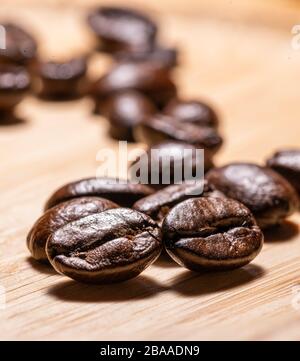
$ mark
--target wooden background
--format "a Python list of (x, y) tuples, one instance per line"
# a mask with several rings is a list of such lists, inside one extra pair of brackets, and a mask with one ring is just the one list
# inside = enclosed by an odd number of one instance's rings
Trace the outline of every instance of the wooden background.
[[(279, 230), (269, 233), (263, 251), (252, 264), (232, 272), (213, 274), (195, 274), (165, 260), (160, 260), (137, 278), (124, 284), (109, 286), (89, 286), (76, 283), (31, 260), (25, 242), (27, 232), (41, 212), (45, 200), (54, 189), (68, 181), (97, 174), (96, 153), (103, 148), (118, 146), (106, 136), (107, 125), (106, 120), (91, 114), (92, 104), (89, 99), (66, 103), (46, 103), (29, 96), (18, 108), (18, 115), (24, 121), (10, 126), (0, 126), (0, 258), (1, 286), (6, 292), (6, 307), (0, 310), (0, 339), (45, 339), (142, 340), (257, 339), (262, 340), (287, 339), (300, 340), (300, 237), (298, 233), (299, 215), (294, 216)], [(217, 164), (235, 160), (248, 160), (262, 163), (276, 148), (286, 146), (300, 146), (300, 96), (299, 91), (300, 69), (300, 52), (291, 47), (291, 28), (300, 22), (300, 2), (295, 0), (184, 1), (156, 0), (149, 1), (134, 1), (139, 6), (149, 8), (161, 23), (163, 40), (182, 48), (181, 65), (174, 74), (182, 96), (204, 98), (216, 105), (222, 117), (222, 132), (227, 141), (217, 157)], [(33, 31), (41, 42), (41, 55), (45, 58), (59, 58), (90, 50), (94, 41), (84, 24), (84, 14), (94, 1), (45, 1), (1, 0), (0, 19), (17, 19)], [(101, 74), (110, 63), (107, 57), (99, 55), (92, 59), (90, 76)], [(132, 3), (120, 0), (116, 3)]]

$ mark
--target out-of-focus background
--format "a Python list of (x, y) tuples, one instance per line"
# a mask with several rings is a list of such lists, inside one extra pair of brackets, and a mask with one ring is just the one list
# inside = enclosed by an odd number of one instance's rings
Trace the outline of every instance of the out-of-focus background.
[[(277, 235), (271, 244), (267, 243), (262, 253), (253, 264), (229, 274), (207, 275), (196, 275), (174, 266), (159, 263), (147, 270), (143, 276), (124, 285), (93, 287), (76, 284), (30, 261), (25, 242), (27, 231), (41, 212), (45, 200), (53, 190), (67, 181), (95, 175), (97, 167), (96, 153), (103, 147), (116, 147), (116, 142), (107, 137), (107, 120), (92, 113), (93, 103), (88, 97), (73, 102), (51, 103), (29, 96), (18, 106), (17, 113), (24, 121), (13, 126), (0, 126), (0, 215), (0, 252), (1, 286), (6, 290), (6, 308), (0, 311), (1, 324), (0, 339), (267, 339), (299, 339), (300, 309), (295, 308), (294, 292), (300, 281), (299, 236), (295, 234)], [(174, 73), (181, 97), (206, 99), (217, 108), (221, 118), (220, 130), (226, 142), (216, 158), (217, 165), (236, 160), (247, 160), (262, 163), (276, 149), (281, 147), (300, 146), (300, 107), (299, 98), (300, 60), (300, 44), (291, 30), (300, 22), (300, 2), (295, 0), (213, 0), (91, 1), (87, 0), (51, 1), (2, 0), (0, 6), (0, 22), (6, 20), (16, 21), (32, 32), (38, 41), (41, 59), (57, 60), (91, 51), (95, 41), (85, 22), (86, 13), (95, 5), (114, 4), (136, 7), (153, 15), (159, 22), (161, 40), (180, 49), (179, 64)], [(112, 61), (107, 56), (98, 52), (90, 60), (89, 76), (93, 78), (103, 74)]]

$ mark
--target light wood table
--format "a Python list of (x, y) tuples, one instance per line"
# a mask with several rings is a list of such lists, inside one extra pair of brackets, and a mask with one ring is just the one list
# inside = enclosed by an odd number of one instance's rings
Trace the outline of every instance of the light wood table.
[[(112, 286), (89, 286), (76, 283), (31, 260), (25, 242), (27, 232), (35, 220), (41, 213), (44, 202), (53, 190), (64, 183), (82, 177), (95, 175), (99, 164), (96, 159), (97, 152), (104, 148), (118, 146), (106, 136), (107, 124), (105, 119), (92, 115), (92, 102), (88, 99), (65, 103), (46, 103), (29, 96), (19, 107), (18, 114), (25, 122), (11, 126), (0, 126), (0, 215), (0, 258), (1, 286), (6, 292), (6, 308), (0, 310), (0, 339), (43, 339), (144, 340), (257, 339), (262, 340), (287, 339), (300, 340), (300, 237), (298, 233), (299, 215), (294, 216), (283, 228), (268, 235), (263, 251), (252, 264), (233, 272), (197, 275), (166, 261), (160, 260), (136, 279), (126, 283)], [(225, 145), (217, 157), (217, 164), (238, 160), (262, 162), (277, 148), (288, 146), (300, 146), (300, 51), (292, 47), (292, 27), (299, 22), (300, 3), (296, 1), (191, 1), (154, 1), (134, 1), (140, 6), (151, 6), (161, 23), (163, 40), (182, 48), (181, 65), (174, 74), (182, 96), (204, 98), (216, 105), (222, 118), (221, 130), (226, 140)], [(84, 13), (93, 1), (44, 1), (42, 6), (38, 1), (14, 1), (2, 0), (0, 7), (1, 19), (8, 18), (17, 19), (33, 30), (41, 42), (41, 56), (55, 58), (90, 50), (94, 41), (84, 24)], [(103, 73), (110, 60), (102, 55), (94, 57), (90, 71), (91, 76)]]

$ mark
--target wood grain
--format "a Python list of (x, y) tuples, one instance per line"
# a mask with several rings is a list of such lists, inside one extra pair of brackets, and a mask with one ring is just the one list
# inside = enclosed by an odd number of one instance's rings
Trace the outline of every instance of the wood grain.
[[(96, 153), (107, 146), (113, 149), (118, 145), (106, 137), (107, 121), (91, 114), (93, 104), (87, 99), (66, 103), (46, 103), (29, 96), (19, 107), (18, 114), (23, 121), (18, 124), (0, 127), (0, 195), (0, 259), (1, 285), (5, 287), (7, 300), (6, 308), (0, 311), (0, 339), (35, 339), (150, 340), (249, 339), (270, 340), (300, 340), (300, 298), (295, 293), (300, 284), (300, 237), (298, 233), (299, 215), (293, 216), (285, 226), (268, 234), (264, 249), (254, 263), (233, 272), (197, 275), (162, 259), (137, 278), (124, 284), (109, 286), (89, 286), (76, 283), (31, 260), (25, 244), (26, 235), (34, 220), (40, 215), (45, 200), (55, 188), (68, 181), (95, 174), (99, 164), (96, 160)], [(300, 146), (300, 108), (299, 104), (300, 52), (291, 48), (291, 27), (297, 23), (300, 5), (298, 1), (170, 1), (155, 1), (150, 4), (162, 25), (162, 39), (182, 48), (181, 65), (175, 75), (182, 97), (202, 97), (216, 105), (222, 118), (222, 129), (226, 142), (217, 159), (218, 164), (236, 160), (247, 160), (261, 163), (277, 148), (285, 146)], [(32, 29), (42, 43), (41, 55), (46, 58), (57, 58), (89, 50), (94, 42), (84, 25), (83, 14), (94, 1), (44, 1), (43, 6), (37, 1), (1, 1), (0, 7), (1, 19), (8, 18), (17, 19)], [(110, 62), (105, 56), (95, 56), (91, 65), (91, 76), (101, 74)], [(134, 1), (139, 6), (145, 7), (146, 1)]]

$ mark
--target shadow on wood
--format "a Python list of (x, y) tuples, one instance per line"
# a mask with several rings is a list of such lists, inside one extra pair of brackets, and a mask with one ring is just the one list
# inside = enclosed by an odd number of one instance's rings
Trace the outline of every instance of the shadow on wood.
[(279, 242), (288, 241), (296, 237), (299, 232), (299, 228), (298, 224), (295, 223), (290, 221), (286, 221), (281, 224), (273, 227), (264, 231), (265, 241), (269, 243), (275, 242)]
[(20, 117), (13, 114), (9, 114), (0, 112), (0, 128), (3, 127), (7, 127), (24, 125), (26, 124), (26, 120)]
[(140, 276), (136, 278), (125, 282), (108, 285), (91, 285), (79, 283), (69, 280), (60, 283), (49, 288), (48, 294), (64, 301), (77, 302), (114, 302), (133, 301), (142, 299), (152, 297), (161, 292), (165, 291), (166, 289), (149, 277), (144, 276)]
[(172, 290), (185, 296), (199, 296), (228, 290), (248, 283), (262, 277), (266, 273), (263, 268), (254, 264), (250, 264), (242, 268), (230, 271), (216, 272), (207, 272), (202, 274), (198, 274), (190, 271), (187, 271), (177, 277), (171, 286)]
[(187, 296), (195, 296), (223, 291), (245, 284), (263, 276), (265, 272), (261, 267), (254, 265), (249, 265), (241, 269), (231, 271), (197, 274), (190, 271), (185, 271), (176, 277), (174, 281), (169, 285), (163, 285), (148, 277), (144, 276), (140, 276), (135, 279), (121, 283), (109, 285), (91, 285), (79, 283), (69, 280), (61, 282), (49, 288), (48, 294), (61, 300), (73, 302), (113, 302), (134, 301), (155, 296), (155, 295), (163, 292), (172, 291)]

